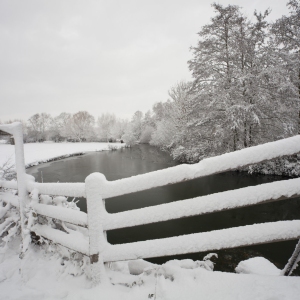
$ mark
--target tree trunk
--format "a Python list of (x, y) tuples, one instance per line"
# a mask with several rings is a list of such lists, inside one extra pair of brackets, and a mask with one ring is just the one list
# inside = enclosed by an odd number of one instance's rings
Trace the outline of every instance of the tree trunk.
[(233, 147), (233, 151), (236, 151), (237, 149), (237, 130), (235, 127), (234, 132), (234, 142), (233, 140), (234, 144)]
[(249, 129), (249, 147), (253, 146), (252, 145), (252, 124), (250, 124)]
[[(299, 81), (298, 86), (299, 102), (300, 100), (300, 70), (299, 68), (298, 77)], [(299, 110), (298, 125), (298, 133), (300, 136), (300, 110)]]
[(300, 136), (300, 109), (299, 111), (298, 124), (298, 133)]
[(248, 123), (244, 122), (244, 148), (247, 148), (248, 144), (247, 146), (247, 124)]

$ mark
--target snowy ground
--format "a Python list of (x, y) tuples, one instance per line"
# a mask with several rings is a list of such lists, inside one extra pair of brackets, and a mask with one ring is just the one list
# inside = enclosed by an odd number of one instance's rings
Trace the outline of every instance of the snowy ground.
[[(175, 264), (164, 264), (159, 271), (153, 270), (137, 275), (131, 275), (125, 267), (115, 271), (107, 268), (107, 271), (111, 284), (101, 284), (94, 288), (84, 274), (75, 277), (69, 274), (73, 272), (70, 267), (61, 264), (61, 260), (55, 254), (51, 255), (33, 247), (27, 253), (22, 261), (18, 258), (17, 243), (12, 243), (6, 251), (0, 254), (0, 299), (10, 300), (14, 299), (31, 300), (54, 300), (58, 299), (83, 300), (91, 300), (95, 299), (112, 300), (118, 299), (127, 300), (157, 299), (172, 300), (194, 299), (225, 300), (241, 299), (246, 300), (299, 300), (300, 290), (300, 277), (269, 276), (246, 274), (234, 274), (208, 271), (202, 268), (188, 269), (181, 268)], [(20, 275), (19, 269), (23, 270)]]
[[(34, 165), (51, 160), (58, 157), (67, 156), (74, 154), (93, 151), (98, 151), (109, 150), (110, 147), (120, 148), (125, 146), (125, 144), (117, 143), (46, 143), (34, 143), (24, 144), (25, 162), (26, 166)], [(0, 166), (10, 158), (10, 162), (14, 164), (15, 158), (14, 152), (16, 148), (12, 145), (4, 144), (0, 144)]]

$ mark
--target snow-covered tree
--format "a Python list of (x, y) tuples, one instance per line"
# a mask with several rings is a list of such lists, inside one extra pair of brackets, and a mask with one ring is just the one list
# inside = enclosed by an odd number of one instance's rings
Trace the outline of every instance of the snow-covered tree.
[(117, 117), (113, 114), (105, 113), (107, 114), (103, 114), (99, 117), (98, 118), (97, 123), (98, 127), (97, 129), (100, 140), (104, 140), (107, 141), (111, 138), (113, 138), (113, 129), (117, 121), (116, 118)]
[(292, 134), (293, 122), (290, 122), (291, 104), (283, 98), (291, 92), (290, 83), (283, 60), (278, 57), (276, 50), (270, 42), (269, 25), (266, 21), (269, 11), (262, 14), (255, 12), (255, 21), (251, 22), (241, 13), (239, 7), (230, 5), (224, 7), (214, 2), (213, 6), (217, 15), (211, 19), (211, 23), (203, 27), (199, 34), (200, 39), (197, 46), (192, 48), (194, 58), (188, 62), (194, 78), (192, 94), (194, 100), (193, 109), (193, 122), (201, 135), (198, 144), (204, 156), (217, 154), (242, 148), (266, 141), (281, 138)]
[(51, 139), (57, 142), (65, 139), (68, 137), (69, 133), (68, 131), (72, 117), (73, 116), (69, 113), (66, 113), (64, 112), (62, 113), (56, 117), (53, 118), (52, 121), (50, 130), (51, 134)]
[(281, 59), (285, 62), (287, 71), (288, 69), (287, 75), (291, 80), (291, 82), (294, 86), (289, 87), (291, 92), (287, 95), (292, 101), (296, 101), (296, 105), (297, 109), (296, 113), (298, 114), (298, 134), (300, 134), (300, 2), (297, 0), (290, 0), (287, 4), (290, 10), (289, 16), (283, 16), (275, 22), (272, 26), (272, 32), (275, 37), (274, 39)]
[(154, 112), (153, 120), (156, 120), (156, 125), (153, 133), (152, 134), (150, 143), (163, 149), (171, 151), (172, 155), (175, 153), (174, 158), (182, 160), (185, 155), (185, 150), (190, 146), (190, 142), (192, 139), (191, 132), (192, 134), (191, 127), (190, 118), (192, 111), (191, 103), (190, 83), (180, 82), (170, 89), (169, 94), (170, 98), (167, 102), (155, 104), (153, 108)]
[(113, 138), (117, 140), (120, 140), (124, 134), (126, 130), (128, 123), (128, 121), (123, 119), (116, 119), (116, 121), (111, 129), (111, 133)]
[(68, 127), (68, 131), (71, 137), (80, 142), (90, 139), (94, 137), (94, 127), (95, 120), (93, 116), (86, 111), (79, 111), (79, 112), (73, 115), (69, 123)]
[(50, 128), (52, 120), (52, 118), (50, 114), (44, 113), (40, 113), (42, 114), (36, 114), (29, 118), (28, 121), (29, 126), (28, 127), (28, 134), (29, 138), (31, 138), (35, 141), (42, 141), (47, 139), (48, 138), (47, 133), (49, 132), (47, 132)]
[(148, 125), (144, 125), (146, 126), (143, 126), (143, 128), (140, 138), (140, 143), (150, 143), (152, 135), (155, 130), (154, 127)]
[(136, 138), (138, 141), (140, 137), (142, 132), (143, 124), (143, 113), (140, 111), (136, 111), (133, 116), (131, 121), (133, 134)]
[(156, 130), (152, 133), (150, 143), (152, 145), (160, 147), (163, 150), (169, 150), (172, 148), (174, 141), (174, 137), (176, 134), (176, 127), (172, 121), (171, 119), (163, 119), (156, 124)]
[(123, 139), (127, 145), (132, 146), (138, 143), (139, 141), (134, 133), (135, 128), (134, 127), (132, 122), (130, 122), (127, 126), (125, 131), (122, 137), (122, 141)]

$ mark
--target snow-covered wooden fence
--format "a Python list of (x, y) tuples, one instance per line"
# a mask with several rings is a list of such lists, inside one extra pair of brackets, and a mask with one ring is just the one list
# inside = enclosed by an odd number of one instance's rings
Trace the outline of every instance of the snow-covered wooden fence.
[[(88, 228), (88, 236), (73, 235), (44, 225), (36, 224), (30, 229), (36, 234), (68, 248), (89, 256), (92, 268), (93, 279), (96, 283), (105, 279), (104, 262), (137, 259), (207, 251), (295, 239), (300, 239), (300, 220), (284, 221), (251, 225), (214, 231), (146, 241), (116, 245), (109, 244), (106, 239), (106, 231), (120, 228), (129, 227), (198, 215), (274, 201), (283, 200), (300, 196), (300, 178), (293, 179), (230, 191), (154, 206), (112, 214), (106, 212), (104, 199), (180, 182), (232, 170), (280, 157), (300, 153), (300, 135), (206, 159), (194, 165), (181, 165), (162, 170), (114, 181), (107, 181), (104, 175), (99, 173), (93, 173), (86, 178), (85, 183), (37, 183), (31, 180), (26, 180), (25, 172), (18, 170), (18, 182), (0, 181), (1, 187), (19, 189), (19, 197), (4, 194), (0, 195), (13, 205), (20, 204), (21, 216), (24, 205), (28, 202), (28, 193), (34, 190), (41, 194), (78, 197), (86, 197), (88, 214), (66, 208), (31, 202), (31, 206), (37, 214), (80, 226)], [(288, 276), (295, 265), (299, 256), (300, 242), (283, 272)], [(10, 130), (20, 125), (1, 125), (0, 129), (13, 133), (18, 130)], [(17, 169), (24, 168), (24, 164), (21, 159), (16, 159)], [(16, 156), (23, 155), (23, 150), (18, 150), (18, 137), (16, 141)], [(21, 167), (17, 165), (21, 161)]]

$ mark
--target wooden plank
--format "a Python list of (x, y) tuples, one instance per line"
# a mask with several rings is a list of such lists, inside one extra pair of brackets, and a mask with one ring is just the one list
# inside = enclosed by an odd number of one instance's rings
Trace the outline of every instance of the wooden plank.
[(0, 130), (0, 136), (11, 136), (13, 135), (9, 133), (2, 130)]
[(109, 245), (103, 252), (104, 262), (128, 260), (132, 260), (144, 258), (167, 256), (182, 254), (202, 252), (224, 249), (241, 247), (246, 246), (284, 241), (298, 239), (300, 238), (300, 220), (284, 221), (251, 225), (226, 229), (180, 236), (160, 239), (137, 242), (125, 244)]
[(17, 188), (17, 181), (7, 181), (4, 180), (0, 181), (0, 187), (11, 189), (13, 189), (17, 190), (18, 186)]
[(18, 196), (8, 193), (6, 193), (0, 192), (0, 200), (1, 198), (4, 202), (9, 203), (15, 207), (17, 208), (19, 207), (19, 203)]
[(27, 185), (27, 189), (30, 193), (33, 189), (37, 189), (39, 192), (39, 194), (50, 195), (62, 196), (73, 197), (85, 197), (86, 199), (85, 188), (85, 183), (82, 182), (78, 183), (47, 183), (29, 182), (28, 180)]
[(111, 214), (106, 213), (104, 227), (105, 230), (110, 230), (147, 224), (165, 221), (187, 217), (212, 213), (220, 211), (224, 211), (236, 208), (244, 207), (282, 200), (286, 200), (291, 198), (300, 197), (300, 178), (280, 181), (254, 186), (198, 197), (191, 199), (184, 200), (138, 209)]
[(81, 211), (68, 208), (60, 207), (52, 205), (49, 205), (37, 203), (32, 203), (31, 205), (35, 212), (40, 215), (48, 217), (57, 219), (65, 222), (84, 227), (86, 228), (87, 226), (87, 214)]
[(50, 226), (37, 224), (31, 228), (31, 232), (32, 231), (36, 233), (36, 235), (41, 236), (55, 243), (65, 247), (74, 251), (76, 251), (85, 255), (89, 256), (89, 244), (88, 239), (85, 239), (83, 235), (79, 233), (77, 234), (68, 234), (62, 231), (55, 229), (51, 228)]
[(300, 153), (300, 135), (298, 135), (293, 137), (255, 146), (213, 157), (207, 158), (195, 164), (189, 165), (185, 164), (139, 175), (114, 181), (107, 181), (102, 192), (102, 197), (105, 199), (158, 187), (203, 177), (241, 168), (254, 164), (260, 163), (274, 159)]

